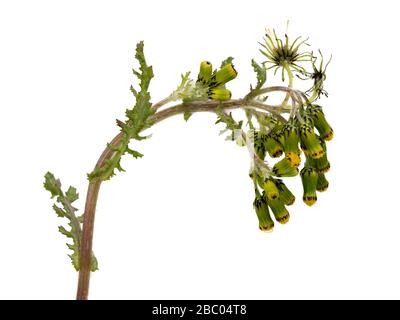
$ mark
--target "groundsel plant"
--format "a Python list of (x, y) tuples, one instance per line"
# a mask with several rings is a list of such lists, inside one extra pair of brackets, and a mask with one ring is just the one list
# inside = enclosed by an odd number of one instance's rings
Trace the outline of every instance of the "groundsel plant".
[[(326, 119), (322, 106), (316, 103), (322, 94), (327, 95), (323, 85), (326, 78), (326, 67), (323, 63), (321, 52), (319, 62), (312, 51), (306, 51), (309, 45), (301, 36), (291, 41), (288, 36), (278, 37), (277, 33), (268, 31), (260, 44), (260, 51), (264, 60), (259, 63), (252, 59), (251, 64), (256, 76), (256, 81), (245, 97), (238, 99), (231, 99), (231, 92), (227, 87), (228, 83), (237, 78), (238, 73), (233, 64), (233, 57), (228, 57), (217, 69), (208, 61), (201, 61), (197, 77), (191, 77), (189, 72), (182, 74), (180, 83), (170, 95), (156, 103), (152, 103), (149, 88), (153, 75), (153, 69), (145, 59), (143, 41), (137, 44), (135, 57), (140, 69), (132, 71), (138, 80), (138, 86), (130, 88), (136, 101), (133, 108), (126, 110), (126, 117), (124, 121), (116, 120), (120, 131), (107, 145), (93, 169), (87, 176), (89, 182), (84, 213), (80, 216), (73, 204), (78, 198), (77, 190), (71, 186), (64, 192), (60, 181), (51, 172), (46, 173), (44, 186), (55, 200), (53, 208), (57, 215), (68, 220), (68, 228), (60, 226), (59, 231), (71, 240), (67, 247), (72, 251), (69, 256), (75, 269), (79, 272), (77, 299), (88, 299), (90, 273), (97, 270), (98, 263), (92, 251), (95, 212), (99, 190), (102, 182), (110, 179), (119, 171), (125, 171), (121, 166), (121, 156), (130, 155), (137, 159), (143, 157), (141, 153), (129, 147), (130, 141), (147, 139), (151, 136), (142, 134), (158, 123), (173, 116), (182, 115), (186, 122), (196, 112), (210, 112), (215, 114), (217, 118), (216, 123), (221, 123), (226, 127), (223, 131), (227, 138), (248, 150), (251, 159), (249, 176), (254, 188), (255, 198), (253, 204), (260, 230), (268, 232), (273, 230), (275, 222), (282, 224), (288, 223), (290, 216), (287, 207), (295, 203), (295, 196), (284, 183), (284, 179), (299, 176), (304, 190), (302, 198), (306, 205), (311, 206), (317, 202), (317, 192), (326, 191), (329, 184), (325, 174), (329, 171), (330, 165), (327, 155), (327, 142), (333, 138), (333, 131)], [(311, 88), (304, 92), (295, 88), (294, 81), (310, 81)], [(267, 75), (272, 78), (277, 74), (279, 80), (288, 85), (274, 86), (267, 86)], [(282, 102), (274, 105), (267, 103), (267, 98), (278, 93), (283, 94)], [(231, 111), (243, 110), (246, 121), (237, 121)]]

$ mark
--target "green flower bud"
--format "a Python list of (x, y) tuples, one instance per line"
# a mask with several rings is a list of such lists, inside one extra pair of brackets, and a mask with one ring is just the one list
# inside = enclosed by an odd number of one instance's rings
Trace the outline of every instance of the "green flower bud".
[(306, 158), (306, 165), (308, 165), (314, 167), (318, 172), (325, 173), (329, 171), (330, 167), (330, 162), (328, 161), (327, 154), (326, 144), (324, 140), (322, 138), (318, 137), (319, 140), (324, 151), (324, 155), (318, 159), (314, 159), (308, 156)]
[(334, 134), (333, 130), (329, 124), (326, 120), (325, 116), (322, 110), (322, 107), (317, 105), (312, 105), (308, 106), (307, 111), (311, 116), (313, 120), (314, 124), (314, 125), (324, 140), (330, 140), (333, 138)]
[(226, 64), (226, 65), (212, 75), (211, 80), (209, 83), (209, 88), (218, 87), (236, 78), (237, 76), (237, 72), (234, 68), (233, 64)]
[(292, 205), (295, 201), (295, 197), (293, 194), (282, 181), (283, 180), (277, 179), (275, 179), (275, 183), (277, 187), (279, 190), (279, 199), (286, 205)]
[(213, 100), (224, 101), (229, 100), (231, 97), (231, 93), (228, 89), (222, 88), (212, 88), (207, 91), (207, 93), (208, 97)]
[(282, 137), (280, 140), (283, 146), (283, 149), (288, 159), (292, 164), (293, 166), (298, 167), (301, 161), (300, 156), (299, 142), (300, 140), (297, 127), (294, 120), (289, 120), (289, 122), (284, 125), (282, 131)]
[(299, 131), (300, 135), (301, 143), (304, 153), (315, 159), (317, 159), (323, 156), (324, 152), (323, 147), (322, 147), (318, 138), (314, 131), (312, 126), (309, 123), (305, 122), (304, 123), (300, 125)]
[(285, 153), (290, 152), (291, 152), (295, 153), (299, 155), (300, 154), (299, 143), (300, 139), (299, 137), (298, 130), (294, 122), (295, 121), (289, 121), (289, 122), (285, 124), (283, 128), (284, 142), (283, 146)]
[(254, 208), (256, 212), (259, 222), (259, 229), (266, 232), (272, 232), (274, 225), (274, 223), (270, 215), (267, 203), (264, 197), (262, 196), (257, 192), (256, 197), (253, 203)]
[(268, 153), (271, 157), (276, 158), (281, 156), (283, 152), (282, 147), (280, 144), (280, 143), (270, 136), (267, 136), (265, 140), (265, 147)]
[(266, 135), (260, 131), (254, 131), (253, 137), (254, 145), (254, 150), (257, 155), (260, 159), (264, 160), (266, 153), (265, 147), (264, 145), (264, 141), (266, 137)]
[(276, 125), (273, 130), (272, 133), (273, 137), (281, 144), (282, 148), (284, 148), (285, 142), (285, 138), (284, 134), (283, 127), (282, 125)]
[(317, 186), (318, 178), (318, 173), (313, 167), (305, 166), (300, 172), (301, 177), (303, 186), (303, 200), (307, 205), (312, 206), (317, 200), (316, 190)]
[(275, 180), (271, 178), (267, 178), (264, 183), (263, 187), (266, 195), (269, 200), (273, 200), (278, 198), (279, 196), (279, 191), (277, 187), (274, 182)]
[(272, 170), (275, 176), (280, 177), (293, 177), (297, 175), (298, 173), (298, 168), (294, 166), (290, 160), (286, 157), (285, 157), (274, 165), (273, 170)]
[(203, 61), (200, 65), (200, 73), (199, 71), (197, 82), (202, 84), (206, 86), (209, 82), (211, 78), (212, 74), (212, 65), (211, 63), (207, 61)]
[(265, 148), (268, 153), (272, 158), (276, 158), (281, 156), (283, 152), (283, 148), (282, 145), (279, 140), (283, 140), (282, 139), (281, 135), (276, 133), (277, 132), (271, 132), (265, 137), (264, 144)]
[(325, 173), (329, 171), (330, 167), (330, 163), (327, 159), (327, 156), (325, 155), (318, 159), (313, 159), (309, 157), (305, 158), (307, 159), (305, 164), (306, 166), (310, 166), (314, 168), (320, 173)]
[(290, 217), (289, 213), (286, 208), (283, 202), (279, 199), (272, 200), (268, 199), (267, 198), (267, 202), (273, 213), (275, 218), (279, 223), (284, 224), (288, 222)]
[(329, 183), (327, 179), (326, 178), (324, 173), (318, 173), (318, 177), (317, 186), (316, 188), (319, 192), (323, 192), (327, 190), (329, 186)]

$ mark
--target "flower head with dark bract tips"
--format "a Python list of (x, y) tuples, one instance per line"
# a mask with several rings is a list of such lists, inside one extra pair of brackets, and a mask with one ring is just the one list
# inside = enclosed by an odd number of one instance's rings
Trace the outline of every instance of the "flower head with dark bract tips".
[(300, 172), (301, 180), (302, 178), (303, 190), (303, 200), (308, 206), (312, 206), (317, 201), (317, 197), (316, 192), (318, 180), (318, 173), (313, 167), (305, 166)]
[(280, 124), (275, 124), (271, 131), (266, 135), (265, 134), (264, 144), (265, 148), (268, 153), (272, 158), (276, 158), (281, 156), (283, 152), (284, 137), (282, 129), (284, 127)]
[(295, 201), (295, 197), (293, 194), (287, 187), (283, 182), (281, 179), (275, 179), (275, 183), (277, 187), (279, 190), (279, 199), (286, 205), (292, 205)]
[(313, 124), (320, 134), (322, 138), (328, 141), (333, 139), (334, 134), (333, 129), (327, 121), (321, 106), (313, 104), (308, 106), (306, 111), (311, 117), (313, 121)]
[(271, 209), (273, 213), (275, 218), (278, 222), (282, 224), (286, 224), (289, 221), (290, 215), (284, 204), (282, 200), (278, 198), (273, 200), (266, 198), (267, 203), (268, 205)]
[(267, 178), (264, 183), (263, 187), (266, 195), (268, 199), (273, 200), (279, 198), (279, 191), (275, 183), (275, 180), (272, 178)]
[(314, 131), (313, 125), (314, 124), (309, 122), (305, 122), (300, 125), (299, 130), (301, 142), (301, 145), (305, 154), (315, 159), (321, 158), (323, 156), (324, 152), (323, 148), (317, 136)]
[(327, 150), (325, 141), (320, 137), (318, 135), (317, 138), (321, 145), (324, 151), (324, 152), (323, 156), (317, 159), (314, 159), (308, 155), (306, 157), (306, 166), (308, 165), (313, 167), (313, 168), (317, 169), (317, 171), (321, 173), (325, 173), (329, 171), (330, 167), (330, 163), (327, 156)]
[(326, 178), (324, 173), (318, 173), (318, 177), (317, 186), (316, 188), (319, 192), (323, 192), (327, 190), (329, 186), (329, 183), (327, 179)]
[(237, 77), (237, 72), (234, 67), (232, 63), (228, 63), (219, 70), (214, 72), (208, 84), (210, 88), (218, 87), (221, 86)]
[(212, 69), (212, 65), (211, 63), (207, 61), (203, 61), (200, 65), (200, 70), (198, 76), (197, 82), (202, 84), (203, 85), (207, 85), (209, 82), (211, 78), (213, 70)]
[(196, 86), (205, 92), (206, 97), (213, 100), (221, 101), (225, 101), (231, 99), (231, 94), (230, 90), (226, 89), (225, 84), (230, 81), (237, 77), (237, 72), (234, 68), (233, 63), (228, 63), (224, 65), (218, 70), (213, 71), (211, 63), (207, 61), (203, 61), (200, 65), (200, 69), (196, 83)]
[(293, 164), (291, 160), (290, 161), (286, 155), (285, 158), (274, 164), (272, 171), (275, 176), (280, 177), (293, 177), (297, 175), (299, 171), (298, 172), (298, 168), (294, 165)]
[(293, 152), (299, 154), (300, 154), (299, 146), (299, 142), (300, 138), (299, 137), (298, 130), (296, 122), (292, 119), (291, 119), (283, 126), (283, 130), (284, 142), (283, 147), (285, 152)]
[(261, 131), (253, 131), (254, 149), (254, 150), (256, 154), (260, 159), (264, 160), (266, 153), (265, 145), (264, 144), (266, 137), (266, 135)]
[(257, 189), (256, 191), (256, 196), (254, 201), (253, 204), (255, 210), (259, 221), (259, 228), (261, 231), (268, 232), (272, 232), (274, 227), (274, 223), (270, 215), (267, 203), (265, 198), (265, 194), (261, 195)]
[(283, 150), (282, 146), (278, 140), (276, 135), (272, 133), (265, 136), (264, 144), (265, 148), (268, 153), (272, 158), (276, 158), (281, 156), (283, 152)]
[(211, 88), (207, 91), (207, 95), (210, 99), (214, 100), (223, 101), (229, 100), (231, 97), (231, 91), (225, 88), (218, 87), (216, 88)]

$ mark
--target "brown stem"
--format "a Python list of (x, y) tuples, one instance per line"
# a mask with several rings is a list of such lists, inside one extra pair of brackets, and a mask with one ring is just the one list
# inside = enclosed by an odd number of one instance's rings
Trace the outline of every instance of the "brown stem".
[[(77, 294), (77, 300), (88, 300), (90, 277), (90, 268), (92, 256), (92, 249), (95, 214), (98, 196), (102, 180), (98, 178), (89, 183), (86, 200), (85, 207), (81, 242), (80, 247), (80, 267)], [(270, 112), (283, 119), (284, 119), (275, 108), (277, 107), (261, 103), (254, 103), (241, 99), (236, 100), (231, 100), (223, 102), (214, 101), (194, 102), (181, 104), (167, 108), (154, 114), (149, 120), (157, 123), (172, 116), (185, 112), (215, 112), (218, 108), (229, 109), (244, 108), (257, 109)], [(115, 153), (110, 146), (119, 144), (124, 134), (120, 133), (114, 137), (114, 138), (102, 153), (97, 162), (96, 167), (100, 168), (104, 165), (106, 160), (111, 158)]]
[(173, 106), (161, 111), (157, 112), (152, 118), (156, 123), (161, 121), (172, 116), (185, 112), (215, 112), (218, 107), (222, 107), (224, 110), (241, 108), (248, 109), (257, 109), (269, 112), (273, 114), (283, 122), (287, 121), (280, 115), (280, 112), (287, 112), (287, 110), (276, 111), (280, 106), (274, 106), (265, 104), (260, 102), (252, 101), (247, 101), (243, 99), (232, 100), (233, 99), (225, 102), (212, 101), (185, 103)]
[(92, 255), (92, 248), (94, 225), (95, 212), (96, 208), (97, 200), (101, 184), (101, 180), (97, 180), (97, 181), (89, 183), (86, 201), (82, 235), (80, 249), (80, 267), (78, 283), (77, 296), (77, 300), (87, 300), (88, 296), (90, 276), (90, 267)]
[[(92, 256), (92, 248), (94, 225), (96, 206), (99, 192), (102, 180), (98, 179), (89, 183), (86, 200), (82, 234), (80, 248), (80, 267), (76, 300), (87, 300), (88, 298), (90, 275), (90, 267)], [(113, 155), (113, 152), (108, 146), (100, 156), (95, 167), (102, 167), (105, 161)], [(123, 136), (120, 132), (111, 142), (112, 145), (117, 145)]]

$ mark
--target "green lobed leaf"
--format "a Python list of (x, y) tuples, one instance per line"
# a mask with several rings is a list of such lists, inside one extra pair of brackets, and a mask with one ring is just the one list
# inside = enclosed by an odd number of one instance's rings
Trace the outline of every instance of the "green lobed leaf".
[(235, 134), (236, 131), (242, 128), (243, 121), (236, 122), (233, 117), (231, 112), (227, 113), (222, 110), (218, 108), (217, 108), (216, 112), (218, 116), (217, 120), (214, 124), (223, 123), (226, 125), (224, 132), (229, 130), (231, 131), (230, 135), (225, 139), (234, 141), (237, 137)]
[(81, 215), (77, 217), (78, 221), (82, 224), (84, 220), (84, 214)]
[(69, 256), (76, 271), (79, 271), (80, 269), (80, 261), (79, 250), (76, 245), (71, 245), (67, 244), (68, 248), (73, 251), (73, 253), (69, 255), (67, 256)]
[(59, 232), (63, 234), (64, 235), (69, 238), (73, 238), (73, 237), (71, 232), (66, 230), (63, 226), (59, 226), (58, 228)]
[(59, 207), (55, 204), (53, 205), (53, 209), (56, 213), (58, 217), (64, 217), (66, 213), (65, 212), (64, 210)]
[(93, 254), (92, 257), (90, 267), (91, 272), (94, 272), (100, 269), (98, 267), (98, 262), (96, 257)]
[(45, 175), (45, 177), (44, 188), (50, 192), (52, 197), (53, 198), (61, 194), (62, 193), (61, 189), (61, 185), (60, 180), (56, 179), (52, 173), (48, 172)]
[(257, 78), (257, 84), (255, 88), (255, 90), (261, 89), (264, 84), (265, 84), (267, 77), (267, 71), (265, 66), (263, 65), (259, 65), (253, 58), (251, 62), (251, 63)]
[(75, 187), (70, 186), (65, 195), (66, 195), (66, 196), (71, 203), (75, 201), (79, 198), (79, 196), (76, 190), (76, 188), (73, 188)]
[(185, 121), (188, 121), (190, 117), (191, 117), (193, 113), (188, 111), (184, 111), (183, 116)]
[(225, 65), (230, 64), (232, 63), (234, 58), (230, 56), (228, 57), (224, 60), (222, 61), (220, 69), (221, 67), (222, 69)]
[[(118, 124), (123, 134), (122, 138), (117, 145), (108, 144), (108, 147), (114, 152), (111, 158), (106, 161), (101, 167), (96, 167), (92, 172), (88, 174), (88, 178), (91, 182), (95, 179), (107, 180), (115, 175), (115, 170), (124, 171), (120, 161), (122, 156), (127, 153), (138, 159), (144, 155), (136, 151), (131, 150), (128, 146), (131, 139), (142, 140), (147, 138), (139, 135), (142, 131), (150, 127), (153, 123), (148, 119), (156, 112), (152, 108), (150, 93), (148, 91), (151, 79), (154, 77), (152, 67), (147, 64), (144, 53), (144, 43), (142, 41), (137, 44), (135, 57), (139, 63), (139, 70), (133, 70), (134, 75), (138, 78), (140, 90), (138, 92), (132, 85), (130, 89), (135, 96), (136, 102), (133, 108), (125, 110), (127, 119), (124, 123), (120, 122)], [(183, 76), (182, 82), (183, 81), (189, 76)]]
[[(83, 222), (83, 215), (78, 217), (76, 214), (77, 209), (71, 204), (78, 199), (79, 195), (75, 187), (70, 186), (66, 192), (64, 193), (61, 188), (61, 183), (59, 179), (56, 179), (52, 173), (48, 172), (45, 175), (44, 187), (51, 193), (52, 198), (56, 197), (55, 202), (61, 204), (62, 208), (53, 203), (53, 209), (56, 213), (58, 217), (65, 218), (69, 221), (68, 223), (69, 229), (62, 226), (58, 227), (59, 232), (68, 238), (72, 239), (72, 243), (67, 243), (68, 248), (73, 251), (69, 256), (75, 269), (79, 272), (80, 266), (79, 260), (80, 252), (79, 250), (80, 246), (80, 241), (82, 233), (81, 223)], [(93, 254), (91, 263), (93, 271), (97, 270), (97, 261)]]
[(129, 148), (127, 148), (127, 153), (131, 155), (135, 158), (137, 158), (135, 159), (143, 157), (143, 153), (142, 155), (140, 152), (133, 150)]
[(134, 73), (138, 78), (141, 91), (135, 93), (136, 103), (133, 109), (128, 109), (126, 113), (128, 120), (127, 125), (128, 133), (131, 133), (133, 137), (138, 134), (145, 126), (145, 120), (155, 112), (151, 109), (150, 94), (148, 91), (151, 79), (153, 78), (153, 71), (151, 66), (148, 66), (144, 55), (144, 45), (143, 40), (137, 44), (135, 57), (138, 61), (140, 66), (139, 68), (140, 72), (134, 70)]
[(236, 130), (241, 128), (241, 122), (238, 123), (234, 120), (231, 112), (228, 114), (222, 111), (218, 110), (217, 109), (218, 120), (217, 118), (216, 124), (221, 123), (225, 123), (226, 125), (226, 129), (232, 130)]
[(194, 84), (192, 79), (190, 79), (190, 72), (186, 72), (185, 74), (181, 74), (181, 82), (176, 89), (172, 93), (169, 97), (169, 101), (171, 102), (179, 100), (185, 101), (186, 100), (190, 100), (192, 97), (196, 92), (196, 85)]

